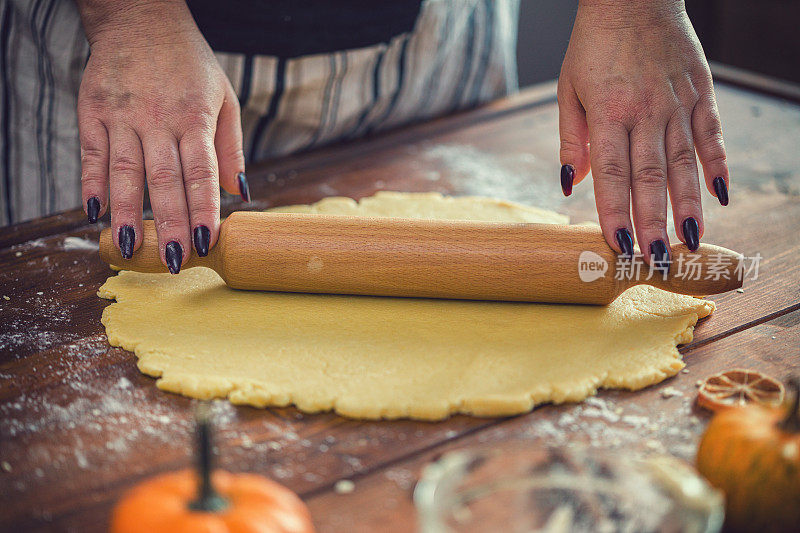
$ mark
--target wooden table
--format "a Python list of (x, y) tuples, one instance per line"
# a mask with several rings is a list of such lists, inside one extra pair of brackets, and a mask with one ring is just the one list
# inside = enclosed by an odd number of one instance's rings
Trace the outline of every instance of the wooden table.
[[(306, 500), (320, 531), (410, 531), (416, 524), (411, 495), (422, 466), (446, 450), (512, 438), (527, 439), (531, 445), (582, 443), (626, 451), (666, 451), (691, 460), (708, 414), (692, 406), (697, 379), (736, 366), (756, 368), (782, 378), (800, 368), (800, 104), (729, 85), (717, 85), (733, 178), (730, 207), (724, 208), (705, 193), (706, 241), (762, 257), (758, 279), (746, 282), (745, 291), (716, 296), (717, 313), (697, 326), (694, 342), (681, 348), (689, 371), (641, 392), (601, 391), (600, 405), (628, 417), (612, 422), (583, 405), (542, 406), (526, 415), (498, 420), (457, 416), (436, 424), (410, 421), (358, 422), (330, 414), (305, 415), (292, 408), (262, 410), (221, 404), (218, 443), (223, 468), (262, 473), (287, 485)], [(91, 250), (76, 249), (68, 236), (97, 240), (99, 226), (88, 225), (82, 212), (74, 211), (0, 230), (0, 297), (0, 350), (0, 530), (102, 531), (107, 525), (111, 508), (123, 491), (150, 475), (190, 465), (191, 400), (156, 390), (153, 379), (138, 373), (132, 353), (108, 346), (99, 319), (106, 302), (94, 294), (110, 273)], [(556, 88), (552, 82), (483, 108), (363, 141), (286, 159), (249, 171), (255, 209), (343, 195), (359, 198), (381, 190), (426, 191), (497, 196), (569, 213), (575, 221), (596, 220), (591, 182), (583, 182), (567, 200), (559, 192)], [(333, 487), (339, 479), (353, 480), (356, 490), (345, 495)], [(239, 206), (231, 198), (223, 204), (227, 211)], [(666, 386), (676, 390), (678, 395), (662, 394)]]

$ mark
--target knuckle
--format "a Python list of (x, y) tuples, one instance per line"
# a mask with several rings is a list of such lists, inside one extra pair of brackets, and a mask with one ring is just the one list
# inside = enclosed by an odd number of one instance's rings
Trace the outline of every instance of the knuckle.
[(165, 230), (175, 232), (183, 231), (188, 228), (189, 222), (185, 217), (176, 212), (166, 212), (156, 217), (156, 223), (160, 231), (161, 230)]
[(181, 98), (175, 107), (180, 113), (186, 131), (196, 130), (200, 129), (204, 132), (210, 129), (213, 129), (216, 124), (219, 113), (219, 108), (214, 107), (204, 99), (198, 99), (194, 97)]
[(629, 178), (627, 168), (623, 165), (616, 161), (610, 160), (605, 161), (601, 161), (597, 168), (597, 172), (600, 178), (620, 183), (623, 182), (627, 183)]
[(601, 111), (599, 117), (601, 121), (620, 124), (629, 124), (633, 118), (639, 115), (639, 111), (647, 106), (642, 103), (642, 98), (630, 93), (625, 89), (621, 89), (611, 91), (612, 96), (603, 99), (598, 102), (597, 106)]
[(85, 146), (81, 148), (81, 163), (85, 165), (90, 164), (102, 164), (106, 158), (107, 152), (102, 149), (90, 146)]
[(81, 181), (82, 185), (86, 186), (95, 187), (104, 186), (106, 182), (106, 176), (100, 172), (96, 169), (83, 167), (81, 174)]
[(226, 158), (237, 163), (238, 164), (242, 164), (244, 160), (244, 153), (242, 148), (239, 144), (239, 146), (232, 147), (224, 152)]
[(110, 172), (112, 175), (127, 175), (142, 172), (142, 164), (137, 160), (127, 156), (115, 156), (111, 162), (110, 167)]
[(218, 215), (218, 208), (215, 202), (209, 201), (209, 205), (200, 205), (196, 206), (191, 209), (191, 216), (194, 220), (201, 221), (208, 221), (215, 220)]
[(632, 114), (629, 105), (614, 100), (603, 104), (603, 110), (601, 113), (601, 120), (605, 123), (628, 124)]
[(78, 108), (82, 110), (93, 110), (104, 109), (110, 97), (111, 92), (108, 88), (94, 84), (90, 86), (83, 84), (80, 88), (78, 102)]
[(654, 212), (650, 212), (639, 218), (639, 224), (638, 222), (639, 229), (649, 233), (661, 232), (666, 226), (667, 222), (665, 214), (661, 214)]
[(666, 178), (664, 170), (659, 166), (654, 165), (650, 166), (646, 166), (638, 169), (635, 174), (635, 178), (637, 185), (646, 188), (663, 188), (666, 183)]
[(723, 145), (723, 140), (721, 128), (718, 124), (716, 124), (702, 130), (701, 129), (699, 143), (710, 148), (717, 148), (721, 149)]
[(135, 213), (137, 210), (137, 206), (130, 199), (123, 197), (113, 197), (111, 203), (111, 210), (120, 214), (126, 214)]
[(201, 164), (195, 164), (187, 166), (183, 171), (183, 177), (184, 181), (187, 186), (196, 186), (205, 184), (211, 181), (217, 173), (210, 163), (203, 163)]
[(628, 220), (630, 215), (627, 207), (620, 204), (607, 203), (607, 202), (598, 207), (598, 212), (600, 217), (606, 220)]
[(166, 128), (166, 126), (169, 122), (169, 118), (174, 111), (159, 101), (150, 101), (145, 104), (143, 111), (144, 119), (150, 124), (158, 124), (170, 131), (170, 128)]
[(92, 174), (84, 173), (81, 177), (81, 181), (82, 187), (92, 191), (99, 191), (103, 190), (106, 185), (105, 177), (98, 174)]
[(701, 201), (700, 195), (698, 187), (692, 187), (681, 191), (676, 194), (674, 201), (676, 205), (683, 206), (692, 206), (699, 205)]
[(705, 159), (705, 164), (714, 167), (727, 167), (727, 158), (723, 150), (721, 152), (713, 154)]
[(681, 168), (692, 168), (696, 166), (696, 158), (694, 149), (688, 146), (683, 146), (678, 148), (669, 154), (668, 163), (669, 166)]
[(176, 169), (170, 167), (160, 166), (152, 169), (148, 176), (148, 182), (151, 188), (158, 190), (159, 189), (171, 188), (178, 180), (178, 173)]
[(585, 149), (587, 145), (584, 139), (572, 132), (568, 131), (563, 131), (560, 136), (560, 147), (561, 151), (576, 151)]
[(193, 111), (183, 122), (184, 130), (189, 131), (189, 130), (204, 135), (213, 136), (216, 123), (216, 117), (211, 111), (205, 110), (201, 110), (197, 111)]

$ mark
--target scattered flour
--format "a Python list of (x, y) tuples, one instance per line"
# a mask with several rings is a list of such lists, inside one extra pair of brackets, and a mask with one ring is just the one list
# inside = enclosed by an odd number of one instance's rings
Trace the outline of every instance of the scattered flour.
[(69, 236), (64, 239), (62, 245), (62, 249), (70, 251), (74, 250), (97, 251), (99, 248), (99, 243), (82, 238)]
[(336, 482), (334, 486), (334, 491), (338, 494), (349, 494), (353, 492), (355, 488), (355, 485), (353, 481), (345, 479)]
[(683, 396), (683, 393), (679, 390), (673, 387), (667, 387), (661, 389), (661, 396), (665, 399), (674, 397)]
[(539, 158), (529, 153), (520, 153), (500, 154), (484, 151), (474, 146), (463, 144), (438, 144), (422, 148), (422, 156), (424, 160), (440, 165), (438, 169), (423, 168), (425, 175), (435, 181), (442, 175), (467, 178), (463, 182), (469, 189), (464, 193), (504, 198), (513, 198), (517, 201), (534, 205), (551, 207), (560, 205), (564, 200), (559, 187), (551, 180), (531, 179), (535, 176), (557, 176), (558, 168), (552, 167), (552, 163)]
[(401, 490), (406, 491), (410, 489), (416, 481), (415, 475), (409, 470), (401, 468), (393, 468), (388, 470), (383, 474), (385, 478), (395, 483)]
[[(571, 446), (582, 442), (591, 446), (609, 448), (634, 448), (645, 439), (647, 449), (651, 451), (664, 451), (685, 459), (693, 458), (703, 426), (698, 418), (692, 415), (691, 400), (684, 399), (677, 413), (673, 409), (653, 415), (648, 415), (636, 406), (627, 406), (628, 414), (612, 401), (596, 397), (592, 397), (561, 414), (556, 421), (531, 416), (523, 432), (524, 437), (543, 440), (546, 444), (556, 446)], [(479, 440), (501, 439), (505, 437), (503, 428), (499, 427), (479, 436)], [(676, 424), (676, 417), (688, 420), (689, 424)], [(657, 450), (648, 441), (660, 443)]]

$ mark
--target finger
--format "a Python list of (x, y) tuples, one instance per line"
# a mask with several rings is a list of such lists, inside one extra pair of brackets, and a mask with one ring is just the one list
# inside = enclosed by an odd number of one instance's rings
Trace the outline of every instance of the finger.
[(220, 201), (218, 171), (212, 130), (196, 129), (186, 133), (181, 139), (179, 146), (184, 185), (194, 246), (198, 256), (205, 257), (216, 242), (219, 228), (219, 209)]
[(214, 142), (219, 168), (219, 181), (223, 189), (229, 193), (241, 195), (243, 200), (249, 201), (249, 192), (246, 177), (244, 177), (245, 165), (242, 143), (241, 115), (238, 100), (232, 88), (229, 86), (218, 118)]
[(561, 180), (561, 185), (565, 196), (570, 196), (573, 186), (581, 181), (588, 174), (590, 167), (589, 144), (589, 135), (585, 111), (572, 86), (567, 82), (559, 81), (558, 94), (560, 144)]
[(637, 237), (645, 259), (653, 268), (669, 267), (669, 242), (666, 230), (667, 192), (667, 174), (665, 154), (665, 127), (653, 122), (639, 122), (630, 133), (630, 155), (632, 174), (631, 190), (633, 211)]
[(81, 173), (82, 203), (90, 223), (94, 223), (106, 212), (108, 205), (109, 171), (109, 146), (108, 133), (104, 125), (98, 118), (84, 115), (86, 113), (79, 112), (78, 122), (81, 153)]
[(145, 172), (141, 142), (134, 130), (120, 125), (109, 132), (110, 155), (109, 170), (110, 177), (112, 234), (116, 245), (124, 258), (130, 258), (141, 244), (143, 235), (142, 226), (142, 218)]
[(159, 249), (162, 261), (172, 274), (176, 274), (188, 258), (191, 250), (191, 244), (188, 211), (181, 170), (178, 142), (170, 132), (156, 131), (143, 136), (142, 141), (150, 200), (158, 236)]
[(589, 119), (589, 133), (591, 145), (591, 164), (598, 215), (604, 236), (609, 245), (619, 253), (633, 255), (632, 225), (630, 218), (630, 166), (627, 128), (621, 123)]
[(686, 244), (691, 251), (697, 250), (704, 229), (701, 202), (698, 171), (693, 143), (689, 117), (683, 113), (678, 113), (671, 118), (667, 126), (665, 143), (666, 147), (667, 177), (668, 188), (672, 206), (675, 228), (680, 240)]
[(691, 121), (694, 141), (698, 156), (702, 165), (706, 185), (709, 191), (716, 196), (723, 206), (728, 205), (729, 197), (730, 179), (723, 139), (721, 125), (713, 89), (700, 98), (694, 108)]

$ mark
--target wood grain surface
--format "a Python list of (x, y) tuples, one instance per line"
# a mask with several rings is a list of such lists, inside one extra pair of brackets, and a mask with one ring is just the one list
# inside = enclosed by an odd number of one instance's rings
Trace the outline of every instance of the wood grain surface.
[[(721, 84), (717, 88), (732, 173), (731, 204), (723, 209), (710, 194), (704, 194), (705, 234), (701, 240), (762, 258), (757, 280), (746, 280), (743, 291), (716, 295), (717, 311), (697, 326), (693, 342), (681, 348), (688, 371), (641, 392), (601, 391), (599, 406), (624, 414), (614, 422), (583, 405), (542, 406), (527, 415), (502, 419), (481, 419), (458, 416), (440, 423), (353, 421), (329, 414), (305, 415), (291, 408), (262, 410), (223, 403), (218, 406), (220, 465), (230, 470), (259, 472), (285, 484), (307, 500), (319, 531), (411, 531), (416, 526), (411, 493), (423, 465), (447, 450), (517, 438), (536, 446), (581, 443), (629, 452), (668, 452), (690, 460), (708, 415), (693, 405), (696, 379), (737, 366), (759, 369), (781, 378), (800, 371), (800, 260), (800, 105)], [(96, 240), (106, 221), (91, 227), (78, 210), (0, 230), (0, 531), (104, 531), (113, 504), (126, 489), (150, 475), (190, 465), (191, 400), (156, 390), (153, 379), (139, 374), (133, 354), (108, 346), (99, 319), (106, 302), (94, 292), (112, 272), (86, 244)], [(576, 222), (596, 220), (591, 180), (580, 183), (570, 198), (562, 197), (558, 181), (558, 139), (554, 84), (546, 84), (483, 108), (362, 141), (287, 158), (248, 171), (254, 204), (241, 207), (234, 197), (223, 199), (223, 211), (312, 202), (333, 194), (360, 198), (381, 190), (427, 191), (500, 197), (567, 213)], [(339, 479), (353, 480), (356, 490), (346, 495), (333, 489)]]

